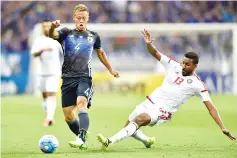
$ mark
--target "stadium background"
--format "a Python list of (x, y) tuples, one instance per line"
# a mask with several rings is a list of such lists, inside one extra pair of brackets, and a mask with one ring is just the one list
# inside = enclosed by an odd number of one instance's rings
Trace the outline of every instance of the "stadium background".
[[(72, 8), (79, 2), (55, 2), (21, 2), (15, 10), (15, 2), (2, 2), (2, 21), (1, 62), (2, 66), (1, 73), (1, 80), (2, 94), (31, 93), (36, 91), (37, 83), (34, 76), (35, 69), (31, 70), (30, 67), (32, 59), (29, 55), (29, 50), (33, 41), (30, 37), (35, 26), (38, 22), (44, 19), (49, 19), (51, 20), (60, 19), (62, 23), (73, 23), (71, 16)], [(172, 23), (228, 23), (236, 23), (236, 2), (217, 2), (213, 1), (191, 2), (164, 2), (150, 1), (146, 2), (126, 1), (87, 2), (83, 2), (90, 8), (90, 23)], [(201, 61), (199, 65), (198, 74), (207, 85), (212, 93), (233, 93), (233, 79), (232, 60), (233, 56), (232, 39), (232, 35), (231, 31), (220, 32), (217, 36), (211, 34), (194, 34), (184, 35), (177, 33), (169, 35), (161, 35), (156, 37), (155, 44), (161, 52), (176, 60), (180, 61), (185, 52), (193, 50), (201, 55)], [(102, 37), (102, 45), (108, 56), (115, 68), (123, 72), (133, 72), (133, 74), (129, 73), (121, 76), (126, 76), (124, 80), (130, 84), (140, 82), (135, 80), (138, 78), (147, 84), (151, 81), (145, 81), (142, 76), (135, 76), (138, 74), (156, 72), (162, 72), (156, 64), (156, 62), (147, 52), (140, 32), (138, 32), (138, 37), (126, 37), (126, 35), (118, 35), (115, 37)], [(101, 64), (100, 65), (94, 52), (92, 65), (95, 72), (105, 71)], [(155, 84), (146, 92), (150, 92), (156, 86)], [(101, 90), (104, 86), (98, 85), (96, 89)], [(219, 69), (220, 61), (225, 64)], [(219, 85), (218, 78), (222, 79)], [(144, 4), (147, 9), (142, 9)], [(131, 88), (121, 85), (127, 89)], [(102, 77), (96, 77), (96, 72), (95, 79)], [(124, 61), (122, 65), (120, 61)]]
[[(37, 23), (44, 19), (60, 19), (62, 23), (72, 23), (72, 10), (75, 5), (82, 3), (88, 6), (90, 13), (90, 23), (110, 24), (126, 23), (131, 24), (150, 23), (155, 24), (166, 23), (170, 24), (179, 23), (191, 24), (204, 23), (237, 23), (237, 2), (225, 1), (220, 2), (212, 1), (187, 2), (175, 1), (162, 2), (158, 1), (100, 1), (96, 2), (86, 1), (36, 1), (32, 2), (28, 1), (18, 2), (2, 1), (1, 6), (1, 77), (2, 129), (2, 157), (26, 157), (30, 154), (35, 157), (44, 157), (37, 148), (37, 141), (44, 134), (52, 133), (59, 139), (60, 145), (59, 152), (55, 157), (64, 157), (68, 154), (72, 157), (77, 156), (77, 152), (67, 147), (67, 141), (74, 138), (73, 135), (65, 136), (69, 132), (64, 122), (61, 110), (57, 110), (55, 127), (47, 129), (40, 127), (43, 118), (40, 97), (31, 94), (38, 94), (37, 87), (37, 69), (33, 63), (34, 59), (30, 56), (29, 51), (31, 47), (33, 32)], [(93, 101), (94, 108), (90, 112), (92, 120), (90, 141), (91, 145), (89, 153), (83, 153), (84, 157), (96, 154), (100, 157), (133, 157), (137, 156), (162, 157), (236, 157), (236, 143), (229, 142), (221, 133), (208, 115), (201, 103), (197, 98), (191, 99), (177, 114), (174, 121), (156, 129), (144, 129), (149, 134), (159, 138), (158, 147), (153, 150), (145, 151), (132, 140), (120, 144), (110, 153), (106, 155), (97, 151), (99, 147), (95, 139), (95, 132), (101, 132), (110, 135), (121, 127), (132, 109), (162, 81), (164, 74), (162, 67), (147, 53), (141, 32), (137, 32), (136, 36), (117, 35), (112, 37), (102, 35), (102, 45), (112, 65), (121, 72), (121, 79), (115, 79), (109, 75), (94, 53), (92, 63), (94, 72), (95, 94)], [(200, 54), (201, 59), (197, 73), (209, 88), (214, 102), (220, 111), (225, 123), (235, 135), (237, 135), (236, 98), (233, 94), (233, 55), (232, 34), (231, 29), (217, 34), (207, 33), (191, 33), (183, 34), (178, 32), (169, 34), (155, 35), (155, 44), (160, 51), (172, 58), (180, 61), (185, 52), (193, 50)], [(60, 108), (60, 93), (57, 101)], [(170, 136), (161, 137), (165, 133)]]

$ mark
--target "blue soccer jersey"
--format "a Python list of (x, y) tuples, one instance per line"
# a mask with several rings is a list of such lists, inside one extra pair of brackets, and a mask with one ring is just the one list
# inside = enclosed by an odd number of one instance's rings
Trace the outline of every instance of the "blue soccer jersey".
[(99, 35), (95, 32), (94, 32), (87, 30), (85, 32), (81, 32), (75, 29), (72, 29), (64, 28), (58, 31), (59, 35), (59, 39), (58, 40), (59, 42), (62, 46), (64, 53), (64, 61), (62, 67), (62, 78), (73, 77), (82, 77), (87, 76), (91, 77), (91, 65), (92, 53), (94, 49), (100, 49), (101, 47), (101, 41)]

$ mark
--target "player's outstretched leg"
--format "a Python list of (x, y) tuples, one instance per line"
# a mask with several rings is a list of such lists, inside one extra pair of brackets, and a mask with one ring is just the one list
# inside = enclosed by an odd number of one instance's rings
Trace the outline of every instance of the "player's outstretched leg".
[[(140, 141), (144, 144), (146, 148), (152, 148), (156, 141), (154, 137), (148, 137), (144, 135), (145, 134), (140, 131), (142, 130), (138, 130), (131, 136), (133, 137), (139, 141)], [(104, 150), (108, 150), (107, 149), (110, 144), (112, 144), (112, 143), (109, 138), (107, 138), (101, 134), (99, 134), (98, 133), (97, 138), (102, 145), (102, 149)]]
[(140, 141), (144, 144), (146, 148), (150, 148), (154, 146), (152, 145), (154, 145), (156, 141), (154, 137), (148, 137), (139, 129), (131, 136), (134, 138), (139, 141)]
[[(146, 148), (150, 148), (154, 146), (152, 145), (154, 145), (156, 141), (154, 137), (149, 137), (144, 134), (139, 128), (132, 136), (132, 137), (141, 142), (145, 145)], [(128, 120), (127, 121), (125, 125), (125, 127), (131, 122)]]
[(111, 137), (107, 138), (102, 135), (103, 134), (98, 134), (97, 136), (98, 140), (101, 144), (102, 145), (102, 149), (106, 150), (109, 146), (111, 144), (113, 144), (131, 136), (137, 131), (137, 129), (141, 127), (141, 126), (145, 126), (149, 124), (151, 120), (150, 116), (146, 113), (142, 113), (135, 118), (133, 122), (130, 122), (127, 126)]

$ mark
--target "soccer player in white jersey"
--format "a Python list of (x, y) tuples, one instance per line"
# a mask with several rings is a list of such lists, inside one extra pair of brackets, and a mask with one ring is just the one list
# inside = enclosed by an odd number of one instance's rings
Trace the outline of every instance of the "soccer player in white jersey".
[(161, 86), (154, 90), (148, 98), (135, 108), (135, 109), (130, 115), (128, 120), (124, 128), (117, 133), (111, 137), (107, 138), (101, 134), (98, 134), (97, 137), (99, 141), (102, 145), (103, 149), (107, 149), (109, 145), (115, 143), (131, 136), (144, 143), (144, 144), (148, 149), (155, 143), (155, 139), (147, 137), (140, 129), (143, 126), (152, 126), (156, 124), (160, 124), (165, 122), (171, 119), (172, 114), (177, 111), (181, 104), (191, 97), (196, 95), (200, 97), (200, 98), (206, 106), (210, 114), (215, 121), (219, 126), (224, 134), (228, 136), (232, 140), (236, 139), (225, 127), (217, 110), (209, 96), (208, 91), (205, 87), (200, 79), (196, 76), (195, 72), (199, 59), (198, 55), (193, 52), (186, 53), (183, 60), (181, 64), (173, 60), (162, 54), (153, 46), (152, 41), (150, 37), (150, 33), (146, 30), (143, 31), (144, 38), (148, 52), (155, 58), (165, 67), (166, 71), (166, 76)]
[(60, 54), (62, 51), (60, 44), (56, 41), (48, 37), (48, 32), (52, 22), (45, 20), (41, 22), (42, 32), (43, 30), (43, 35), (39, 37), (35, 40), (31, 50), (32, 55), (35, 57), (39, 58), (39, 65), (40, 69), (39, 74), (39, 88), (42, 93), (43, 100), (42, 105), (44, 110), (47, 114), (46, 118), (43, 123), (43, 126), (50, 126), (54, 121), (54, 115), (56, 107), (56, 93), (58, 90), (59, 83), (61, 71)]

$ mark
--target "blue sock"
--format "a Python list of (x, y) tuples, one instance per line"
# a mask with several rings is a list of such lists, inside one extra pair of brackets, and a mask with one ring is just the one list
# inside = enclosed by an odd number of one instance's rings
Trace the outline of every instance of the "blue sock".
[(77, 119), (71, 122), (68, 122), (66, 121), (71, 131), (77, 136), (79, 133), (79, 122)]
[(79, 131), (79, 136), (85, 143), (85, 140), (86, 142), (85, 137), (87, 133), (87, 131), (89, 127), (89, 119), (88, 112), (83, 110), (84, 111), (80, 111), (78, 115), (79, 117), (80, 126)]

